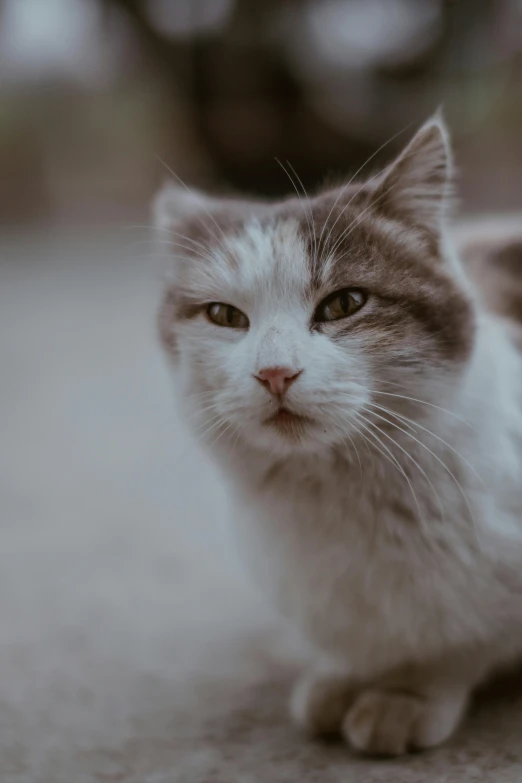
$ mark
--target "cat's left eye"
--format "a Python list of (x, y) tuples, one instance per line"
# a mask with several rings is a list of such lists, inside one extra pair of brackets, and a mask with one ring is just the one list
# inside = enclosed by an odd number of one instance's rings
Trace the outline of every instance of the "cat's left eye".
[(247, 329), (249, 326), (249, 321), (246, 315), (236, 307), (225, 303), (213, 302), (208, 305), (207, 310), (207, 315), (210, 321), (220, 326), (238, 329)]
[(315, 313), (314, 318), (315, 322), (325, 322), (337, 320), (350, 316), (364, 305), (366, 298), (363, 292), (358, 289), (343, 289), (332, 294), (320, 303)]

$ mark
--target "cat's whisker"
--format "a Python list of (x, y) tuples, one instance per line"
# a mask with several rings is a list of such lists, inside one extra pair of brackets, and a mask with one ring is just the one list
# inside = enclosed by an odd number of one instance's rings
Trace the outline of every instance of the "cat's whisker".
[(214, 402), (210, 404), (201, 407), (194, 411), (193, 411), (186, 416), (186, 421), (191, 421), (202, 415), (207, 413), (210, 411), (217, 411), (217, 407)]
[[(173, 237), (177, 237), (185, 241), (189, 241), (193, 245), (199, 248), (206, 254), (212, 253), (212, 249), (207, 245), (186, 235), (172, 229), (169, 229), (169, 238)], [(156, 241), (164, 241), (162, 237), (156, 237)]]
[(293, 179), (281, 161), (277, 158), (274, 159), (282, 169), (287, 176), (293, 187), (296, 193), (304, 213), (306, 219), (309, 235), (310, 240), (313, 240), (314, 227), (313, 226), (313, 216), (308, 201), (308, 208), (304, 203), (302, 199), (301, 195)]
[[(366, 423), (381, 435), (386, 437), (394, 446), (398, 447), (419, 471), (426, 481), (433, 493), (440, 509), (441, 521), (445, 520), (445, 515), (443, 506), (439, 494), (426, 473), (415, 459), (411, 455), (407, 450), (402, 448), (398, 442), (393, 438), (385, 433), (376, 423), (369, 420), (361, 414), (357, 414), (358, 418), (362, 418)], [(418, 502), (417, 503), (417, 507), (419, 511), (419, 520), (423, 529), (428, 533), (428, 528), (423, 514), (420, 510)], [(380, 443), (383, 445), (381, 440), (379, 439)]]
[[(477, 402), (487, 405), (494, 408), (497, 407), (493, 400), (484, 398), (476, 394), (476, 392), (463, 389), (459, 389), (459, 396), (466, 397)], [(401, 383), (394, 381), (388, 381), (383, 379), (379, 379), (379, 383), (384, 385), (407, 390), (411, 389), (411, 381), (409, 384)]]
[(191, 400), (198, 399), (204, 396), (216, 396), (216, 392), (213, 390), (206, 390), (208, 391), (198, 392), (191, 392), (190, 397)]
[[(154, 242), (153, 245), (158, 248), (165, 247), (181, 248), (193, 254), (193, 257), (200, 258), (204, 260), (208, 260), (216, 256), (210, 251), (204, 254), (203, 252), (183, 243), (177, 241), (165, 240), (162, 239), (161, 242)], [(138, 248), (145, 245), (145, 241), (134, 244), (134, 249)]]
[(230, 457), (231, 459), (234, 454), (235, 450), (237, 447), (241, 434), (241, 429), (239, 425), (235, 425), (234, 428), (235, 438), (230, 447)]
[[(368, 424), (368, 426), (372, 426), (383, 436), (389, 440), (411, 460), (415, 463), (415, 461), (407, 451), (401, 447), (399, 443), (392, 438), (386, 433), (373, 421), (369, 418), (363, 415), (362, 410), (365, 413), (371, 413), (364, 407), (359, 410), (352, 413), (356, 417), (360, 418)], [(424, 475), (428, 482), (430, 481), (424, 472)], [(384, 417), (380, 416), (379, 418), (383, 419), (389, 423)], [(422, 473), (424, 471), (417, 465)], [(379, 415), (374, 413), (374, 417)]]
[[(370, 461), (375, 460), (375, 453), (372, 453), (371, 448), (377, 450), (374, 443), (359, 429), (353, 421), (351, 421), (350, 425), (357, 436), (361, 438), (367, 451)], [(379, 531), (379, 520), (374, 516), (372, 526), (371, 539), (373, 543)], [(390, 459), (391, 464), (395, 466), (394, 464)]]
[(130, 245), (130, 249), (138, 248), (142, 246), (150, 245), (157, 246), (164, 245), (166, 246), (176, 244), (172, 241), (177, 237), (185, 242), (189, 242), (191, 247), (196, 248), (204, 253), (205, 256), (209, 256), (213, 252), (211, 248), (183, 234), (171, 230), (166, 237), (153, 235), (144, 239), (136, 240)]
[(218, 433), (217, 437), (212, 441), (208, 443), (208, 447), (211, 448), (215, 446), (216, 444), (233, 426), (231, 422), (228, 422), (226, 427), (225, 428), (225, 429)]
[(221, 416), (217, 416), (217, 421), (215, 421), (210, 425), (197, 433), (199, 437), (203, 440), (207, 442), (207, 445), (212, 445), (212, 441), (208, 442), (208, 437), (212, 435), (217, 431), (219, 431), (221, 427), (228, 426), (228, 421)]
[[(375, 389), (367, 389), (368, 393), (383, 395), (399, 399), (402, 399), (428, 406), (451, 416), (472, 429), (474, 429), (470, 423), (463, 419), (458, 415), (451, 411), (435, 404), (421, 399), (399, 394), (387, 392)], [(345, 396), (355, 401), (355, 397), (347, 393), (342, 393), (342, 396)]]
[[(388, 455), (388, 458), (402, 474), (406, 479), (408, 481), (410, 481), (396, 457), (393, 454), (389, 448), (378, 439), (379, 443)], [(355, 420), (358, 424), (361, 427), (375, 438), (378, 438), (373, 431), (370, 431), (366, 425), (361, 422), (365, 421), (368, 425), (372, 423), (367, 421), (362, 415), (355, 411), (352, 411), (348, 418), (352, 418), (355, 417)]]
[[(198, 251), (194, 251), (194, 249), (179, 243), (170, 243), (170, 247), (163, 245), (155, 244), (145, 256), (149, 258), (155, 256), (159, 256), (170, 259), (171, 261), (180, 259), (193, 264), (196, 260), (207, 261), (207, 262), (215, 258), (214, 254), (210, 254), (204, 255)], [(186, 251), (186, 253), (182, 253), (179, 251)]]
[[(375, 446), (375, 443), (368, 438), (357, 426), (352, 417), (348, 416), (348, 418), (352, 432), (360, 438), (366, 449), (369, 459), (372, 464), (375, 459), (375, 454), (372, 449), (378, 453), (380, 453), (391, 463), (393, 467), (398, 468), (395, 464), (385, 453), (381, 452), (379, 448)], [(375, 517), (373, 520), (371, 537), (373, 541), (378, 533), (378, 527), (377, 520)], [(350, 443), (354, 443), (353, 439), (346, 432), (343, 427), (343, 431), (350, 441)], [(361, 479), (362, 477), (362, 468), (361, 470)]]
[[(371, 424), (385, 437), (397, 446), (413, 463), (418, 469), (422, 473), (437, 499), (441, 513), (441, 519), (445, 518), (444, 510), (440, 498), (439, 494), (427, 474), (421, 466), (412, 456), (397, 440), (393, 438), (374, 422)], [(420, 445), (423, 446), (437, 459), (436, 455), (432, 452), (410, 433), (377, 413), (372, 413), (364, 408), (365, 413), (369, 413), (374, 416), (384, 421), (410, 437)], [(366, 422), (370, 423), (370, 420), (366, 418)], [(443, 464), (441, 460), (438, 461)]]
[[(371, 428), (359, 420), (366, 421), (366, 420), (362, 415), (355, 412), (352, 412), (360, 426), (380, 444), (380, 448), (374, 444), (372, 445), (376, 448), (395, 466), (405, 479), (412, 493), (419, 515), (419, 519), (423, 527), (425, 527), (423, 516), (417, 496), (414, 490), (413, 485), (400, 463), (390, 450), (380, 439)], [(371, 424), (371, 422), (366, 422), (367, 424)]]
[(186, 414), (188, 418), (204, 413), (212, 407), (215, 407), (217, 410), (217, 404), (211, 398), (207, 397), (201, 397), (201, 398), (191, 401), (196, 403), (197, 407), (193, 410)]
[(373, 394), (378, 394), (407, 400), (422, 404), (440, 411), (449, 415), (456, 419), (468, 427), (474, 429), (470, 423), (458, 415), (451, 411), (428, 401), (403, 395), (377, 390), (368, 390)]
[(302, 189), (304, 195), (307, 201), (310, 217), (311, 226), (312, 226), (314, 246), (314, 259), (317, 259), (318, 251), (318, 245), (314, 219), (313, 217), (313, 213), (309, 197), (302, 181), (290, 161), (286, 160), (287, 165), (290, 167)]
[(144, 241), (136, 242), (127, 249), (132, 250), (138, 250), (141, 248), (150, 248), (150, 253), (157, 253), (161, 252), (165, 255), (173, 255), (172, 251), (168, 248), (181, 248), (191, 254), (192, 262), (196, 258), (201, 258), (204, 262), (216, 257), (214, 253), (209, 252), (203, 255), (203, 252), (181, 242), (174, 242), (163, 238), (160, 243), (154, 240), (150, 241)]
[(157, 232), (164, 232), (170, 235), (171, 229), (164, 227), (155, 226), (151, 223), (147, 224), (130, 224), (122, 226), (121, 227), (122, 230), (147, 230), (153, 234)]
[[(476, 524), (472, 508), (468, 498), (460, 483), (453, 473), (443, 461), (427, 446), (421, 441), (406, 430), (393, 423), (388, 421), (388, 423), (400, 430), (428, 452), (447, 472), (454, 482), (461, 494), (468, 509), (474, 528)], [(391, 439), (391, 437), (385, 433), (379, 428), (383, 435)], [(383, 420), (383, 417), (375, 413), (373, 415)], [(394, 441), (401, 450), (405, 450), (395, 441)], [(430, 480), (430, 485), (433, 487)]]
[[(361, 437), (371, 460), (374, 456), (370, 450), (368, 444), (368, 440), (356, 425), (353, 420), (349, 422), (355, 433)], [(348, 417), (350, 420), (351, 418), (349, 415)]]
[[(210, 418), (210, 422), (207, 418), (203, 423), (193, 428), (193, 433), (199, 437), (203, 437), (204, 433), (203, 427), (209, 426), (209, 429), (214, 426), (215, 426), (214, 422), (218, 421), (221, 417), (219, 415)], [(195, 448), (198, 442), (195, 439), (182, 453), (178, 455), (175, 461), (175, 465), (179, 464), (180, 461), (186, 457), (189, 452)]]
[(212, 426), (220, 420), (225, 420), (220, 412), (216, 412), (210, 416), (204, 416), (202, 421), (198, 424), (195, 425), (194, 430), (197, 434), (202, 434), (206, 427)]
[[(343, 427), (343, 431), (345, 435), (349, 440), (354, 450), (357, 457), (360, 469), (361, 481), (363, 480), (362, 464), (358, 450), (356, 445), (353, 439), (349, 433)], [(336, 427), (343, 426), (339, 424), (339, 417), (335, 417), (330, 415), (331, 420)], [(341, 410), (336, 406), (335, 406), (337, 410)]]
[(161, 261), (170, 262), (168, 271), (172, 271), (171, 266), (173, 261), (190, 264), (190, 263), (194, 263), (194, 256), (191, 257), (173, 253), (167, 252), (162, 253), (158, 251), (157, 252), (152, 251), (152, 252), (147, 254), (143, 256), (143, 261)]
[[(502, 407), (495, 404), (494, 400), (487, 399), (479, 395), (474, 391), (470, 391), (465, 389), (459, 389), (459, 395), (498, 410), (502, 410)], [(411, 384), (401, 384), (397, 382), (387, 381), (379, 379), (379, 383), (381, 383), (398, 388), (407, 389), (411, 389)]]
[[(388, 419), (374, 412), (368, 411), (365, 407), (365, 411), (385, 421), (391, 426), (401, 431), (408, 436), (431, 454), (441, 465), (448, 473), (458, 488), (464, 499), (474, 526), (476, 526), (474, 515), (468, 498), (459, 482), (452, 472), (442, 460), (425, 444), (409, 432)], [(458, 451), (437, 435), (413, 420), (391, 411), (373, 403), (368, 403), (374, 407), (379, 408), (391, 416), (395, 416), (400, 419), (405, 418), (416, 426), (430, 434), (449, 448), (467, 465), (477, 478), (481, 484), (481, 486), (485, 489), (484, 483), (478, 473), (473, 467)], [(400, 445), (392, 437), (391, 439), (400, 449), (404, 451)], [(383, 432), (381, 428), (377, 428), (385, 437), (390, 438), (390, 436)], [(434, 491), (433, 485), (429, 478), (424, 474)], [(404, 426), (408, 426), (405, 422)], [(410, 459), (413, 459), (410, 454)]]
[[(427, 428), (410, 418), (379, 405), (370, 402), (369, 405), (378, 409), (400, 420), (404, 420), (405, 425), (412, 429), (411, 424), (414, 425), (439, 441), (448, 448), (465, 463), (474, 474), (479, 481), (484, 490), (486, 489), (482, 479), (476, 470), (465, 457), (446, 441)], [(409, 426), (406, 422), (410, 422)]]
[[(412, 420), (402, 421), (408, 417), (403, 417), (391, 410), (385, 407), (379, 405), (375, 403), (370, 402), (365, 404), (379, 410), (392, 417), (399, 419), (404, 426), (414, 432), (416, 432), (415, 428), (411, 425), (416, 423)], [(393, 422), (388, 422), (391, 424)]]

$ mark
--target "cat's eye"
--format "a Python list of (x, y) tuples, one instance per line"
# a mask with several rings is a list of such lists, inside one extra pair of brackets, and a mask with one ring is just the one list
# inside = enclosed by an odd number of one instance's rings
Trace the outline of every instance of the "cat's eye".
[(228, 304), (216, 302), (211, 302), (207, 308), (207, 314), (210, 321), (220, 326), (238, 329), (247, 329), (249, 325), (249, 321), (246, 315), (234, 306)]
[(337, 320), (350, 316), (364, 305), (366, 298), (363, 292), (358, 289), (343, 289), (332, 294), (322, 301), (315, 312), (314, 319), (317, 322), (325, 322)]

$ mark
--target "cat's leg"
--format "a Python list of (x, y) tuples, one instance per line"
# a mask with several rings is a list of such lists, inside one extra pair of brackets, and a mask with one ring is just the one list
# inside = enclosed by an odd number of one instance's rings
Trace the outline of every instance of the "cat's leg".
[(441, 661), (436, 664), (408, 666), (364, 686), (354, 684), (349, 678), (319, 670), (303, 679), (294, 691), (291, 707), (294, 719), (307, 730), (315, 734), (341, 734), (353, 748), (360, 752), (376, 755), (400, 755), (412, 749), (428, 748), (441, 744), (453, 734), (462, 719), (472, 689), (483, 673), (481, 666), (463, 667), (460, 659), (456, 664), (452, 661)]

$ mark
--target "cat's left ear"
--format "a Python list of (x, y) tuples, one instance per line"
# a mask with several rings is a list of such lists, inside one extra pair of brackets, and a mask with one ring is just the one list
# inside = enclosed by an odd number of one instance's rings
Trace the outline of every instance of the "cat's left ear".
[(445, 217), (451, 209), (451, 184), (453, 168), (449, 134), (441, 113), (438, 112), (423, 125), (400, 155), (385, 172), (374, 193), (372, 200), (381, 211), (409, 225), (417, 227), (435, 235), (439, 235)]
[(186, 220), (208, 209), (207, 204), (213, 200), (202, 193), (192, 189), (188, 189), (169, 180), (161, 189), (154, 199), (152, 209), (154, 227), (161, 229), (174, 229)]

